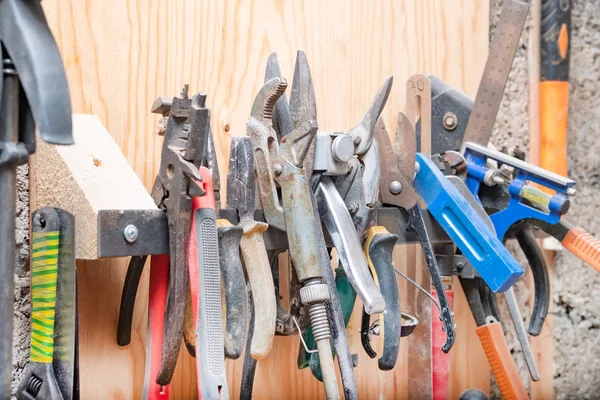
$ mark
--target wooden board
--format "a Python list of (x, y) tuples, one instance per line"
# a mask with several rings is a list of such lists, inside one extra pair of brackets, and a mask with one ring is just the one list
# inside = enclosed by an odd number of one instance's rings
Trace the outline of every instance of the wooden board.
[[(283, 73), (291, 79), (296, 50), (304, 49), (311, 65), (318, 107), (318, 122), (322, 130), (346, 130), (358, 122), (385, 76), (393, 75), (396, 82), (383, 115), (389, 128), (395, 126), (397, 112), (404, 109), (404, 82), (413, 73), (433, 73), (471, 95), (475, 94), (488, 46), (489, 5), (487, 0), (383, 0), (376, 2), (355, 0), (305, 1), (217, 1), (116, 0), (94, 1), (45, 0), (42, 4), (63, 55), (70, 84), (74, 112), (97, 115), (105, 125), (146, 187), (150, 188), (159, 164), (161, 139), (154, 132), (158, 117), (148, 112), (156, 96), (178, 94), (184, 83), (189, 83), (191, 91), (207, 91), (222, 178), (226, 172), (230, 137), (245, 134), (245, 124), (254, 97), (263, 80), (264, 62), (271, 51), (278, 51)], [(82, 398), (128, 399), (141, 397), (143, 387), (147, 292), (147, 275), (142, 281), (135, 315), (132, 342), (127, 348), (119, 348), (115, 342), (118, 308), (127, 260), (79, 262), (81, 386)], [(258, 365), (255, 398), (325, 398), (322, 386), (305, 371), (297, 372), (295, 362), (298, 338), (276, 339), (272, 355)], [(468, 387), (489, 388), (489, 372), (473, 330), (473, 323), (463, 297), (457, 292), (455, 305), (459, 336), (452, 357), (451, 393), (453, 397)], [(377, 372), (376, 365), (363, 354), (356, 374), (361, 398), (406, 398), (408, 381), (408, 361), (403, 361), (394, 372)], [(173, 398), (193, 398), (195, 391), (195, 374), (190, 357), (182, 356), (172, 386)], [(231, 396), (236, 399), (241, 376), (241, 364), (227, 362)]]

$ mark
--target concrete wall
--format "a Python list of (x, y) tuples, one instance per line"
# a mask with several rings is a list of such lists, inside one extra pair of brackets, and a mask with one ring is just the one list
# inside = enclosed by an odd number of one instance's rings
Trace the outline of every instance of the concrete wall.
[[(578, 196), (572, 202), (570, 219), (594, 234), (600, 234), (600, 21), (600, 1), (574, 0), (571, 58), (571, 88), (569, 130), (569, 176), (577, 181)], [(553, 304), (555, 345), (554, 356), (556, 398), (598, 398), (600, 394), (600, 301), (595, 301), (595, 294), (600, 294), (600, 274), (564, 250), (556, 257)], [(17, 232), (17, 255), (15, 279), (15, 296), (13, 368), (14, 385), (21, 380), (29, 354), (29, 321), (30, 315), (29, 292), (29, 224), (28, 169), (22, 166), (18, 175)], [(499, 147), (528, 149), (528, 93), (526, 47), (530, 21), (528, 21), (512, 70), (496, 125), (492, 142)], [(527, 382), (527, 373), (516, 340), (509, 329), (511, 345), (521, 371), (522, 378)], [(525, 285), (517, 284), (517, 295), (521, 299), (523, 315), (529, 315), (527, 300), (530, 296)], [(503, 1), (492, 0), (492, 33)]]
[[(569, 215), (570, 220), (596, 235), (600, 233), (600, 123), (600, 1), (573, 0), (570, 77), (571, 84), (569, 117), (568, 148), (569, 176), (577, 181), (578, 194), (573, 200)], [(554, 384), (557, 399), (578, 398), (600, 398), (600, 303), (594, 299), (600, 292), (600, 274), (566, 251), (560, 251), (556, 257), (552, 304), (554, 319)], [(516, 146), (528, 151), (528, 73), (526, 53), (531, 19), (529, 19), (516, 56), (497, 121), (492, 142), (498, 147), (507, 146), (510, 151)], [(527, 372), (514, 335), (509, 331), (512, 346), (523, 378), (527, 378)], [(522, 304), (523, 315), (529, 315), (527, 300), (530, 294), (524, 285), (517, 283), (517, 294)], [(499, 15), (503, 1), (493, 0), (491, 34), (494, 34), (494, 24)]]

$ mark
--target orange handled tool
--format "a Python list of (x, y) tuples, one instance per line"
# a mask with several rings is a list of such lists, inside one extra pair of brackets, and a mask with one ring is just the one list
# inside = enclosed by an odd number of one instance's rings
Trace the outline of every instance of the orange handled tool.
[(480, 278), (475, 277), (471, 279), (460, 277), (460, 281), (477, 326), (476, 332), (479, 337), (490, 366), (497, 382), (503, 398), (512, 400), (521, 399), (528, 399), (527, 392), (521, 379), (505, 338), (501, 323), (493, 315), (493, 307), (488, 296), (485, 295), (485, 282)]
[(537, 220), (530, 220), (530, 222), (555, 238), (568, 250), (595, 269), (600, 271), (600, 240), (588, 233), (584, 229), (575, 226), (565, 219), (563, 217), (558, 223), (553, 225)]
[(570, 35), (571, 19), (571, 0), (542, 0), (541, 32), (541, 72), (540, 95), (540, 120), (541, 138), (540, 167), (567, 177), (567, 159), (566, 154), (569, 86), (568, 82), (569, 72)]
[(512, 357), (505, 338), (502, 327), (501, 322), (491, 322), (478, 327), (476, 331), (481, 343), (502, 395), (504, 399), (508, 400), (519, 399), (528, 399), (527, 393), (522, 383), (515, 363)]

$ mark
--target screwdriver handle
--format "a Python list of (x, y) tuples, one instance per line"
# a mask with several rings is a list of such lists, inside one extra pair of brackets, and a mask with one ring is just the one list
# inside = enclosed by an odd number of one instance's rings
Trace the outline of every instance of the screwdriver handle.
[(515, 363), (512, 357), (505, 338), (502, 327), (501, 322), (494, 322), (477, 327), (476, 332), (480, 339), (482, 346), (495, 377), (499, 388), (504, 399), (509, 400), (529, 399), (527, 393), (519, 374)]
[(596, 270), (600, 271), (600, 241), (580, 227), (573, 227), (568, 232), (562, 241), (562, 245), (582, 260), (586, 262)]
[(243, 221), (239, 224), (243, 229), (243, 235), (240, 242), (241, 251), (252, 291), (254, 310), (255, 315), (252, 340), (250, 353), (256, 360), (265, 358), (272, 348), (275, 330), (277, 313), (277, 301), (275, 295), (274, 283), (269, 260), (266, 252), (263, 234), (268, 228), (268, 224), (255, 221)]

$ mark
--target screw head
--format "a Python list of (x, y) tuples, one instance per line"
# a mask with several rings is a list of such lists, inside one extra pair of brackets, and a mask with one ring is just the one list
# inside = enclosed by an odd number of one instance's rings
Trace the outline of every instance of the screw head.
[(401, 183), (397, 181), (392, 181), (389, 186), (389, 191), (393, 194), (395, 195), (400, 194), (403, 188)]
[(454, 130), (457, 126), (458, 122), (457, 116), (453, 113), (452, 112), (448, 112), (444, 115), (443, 120), (443, 125), (445, 129), (450, 131)]
[(280, 176), (283, 171), (283, 166), (281, 164), (277, 163), (273, 165), (273, 171), (276, 176)]
[(139, 234), (138, 230), (136, 226), (132, 224), (126, 226), (123, 232), (125, 240), (129, 243), (134, 243), (137, 239)]

